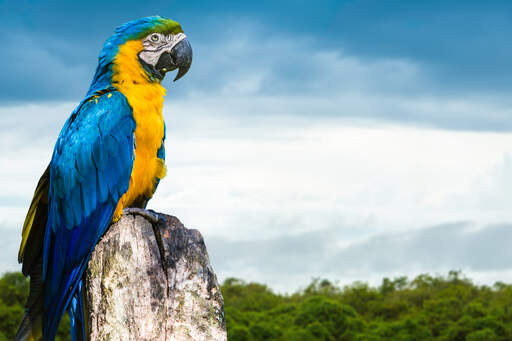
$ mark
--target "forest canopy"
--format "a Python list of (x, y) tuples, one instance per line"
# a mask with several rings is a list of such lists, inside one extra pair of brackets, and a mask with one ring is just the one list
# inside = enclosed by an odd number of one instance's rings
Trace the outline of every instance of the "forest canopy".
[[(366, 340), (512, 340), (512, 285), (497, 282), (492, 287), (475, 285), (472, 281), (459, 272), (452, 271), (446, 276), (420, 275), (410, 281), (406, 276), (393, 279), (384, 278), (379, 286), (373, 287), (361, 282), (341, 287), (325, 279), (314, 279), (307, 287), (292, 294), (277, 294), (263, 284), (246, 282), (235, 278), (226, 279), (221, 287), (224, 298), (226, 321), (229, 341), (292, 340), (303, 341)], [(23, 305), (28, 293), (29, 283), (20, 273), (12, 272), (3, 275), (0, 279), (0, 341), (12, 340), (23, 312)], [(67, 340), (69, 336), (69, 321), (66, 315), (60, 326), (57, 340)]]

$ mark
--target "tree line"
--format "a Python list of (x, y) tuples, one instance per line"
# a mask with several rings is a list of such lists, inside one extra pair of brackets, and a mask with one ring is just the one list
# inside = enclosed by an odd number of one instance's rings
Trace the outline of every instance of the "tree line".
[[(512, 340), (512, 285), (498, 282), (492, 286), (476, 285), (459, 272), (452, 271), (445, 276), (420, 275), (410, 281), (406, 276), (393, 279), (384, 278), (379, 286), (374, 287), (360, 281), (343, 287), (324, 279), (314, 279), (307, 287), (292, 294), (280, 294), (274, 292), (264, 284), (250, 283), (234, 278), (226, 279), (221, 287), (224, 299), (226, 323), (229, 341), (295, 340), (299, 341), (376, 340), (453, 340), (457, 341)], [(0, 341), (13, 339), (23, 312), (23, 306), (28, 293), (28, 281), (21, 273), (11, 272), (0, 276)], [(69, 321), (66, 315), (60, 325), (57, 340), (69, 340)]]

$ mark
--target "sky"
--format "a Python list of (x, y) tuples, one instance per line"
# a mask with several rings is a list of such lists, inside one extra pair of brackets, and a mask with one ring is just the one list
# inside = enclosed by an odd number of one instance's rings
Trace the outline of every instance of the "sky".
[(512, 3), (505, 1), (381, 1), (377, 0), (325, 1), (88, 1), (0, 1), (1, 76), (0, 93), (0, 272), (20, 270), (16, 260), (24, 218), (37, 181), (51, 158), (53, 145), (65, 120), (85, 94), (92, 78), (100, 49), (115, 27), (129, 20), (159, 14), (179, 21), (193, 46), (194, 62), (188, 74), (177, 82), (163, 81), (168, 90), (163, 111), (167, 126), (166, 148), (168, 173), (148, 207), (177, 217), (188, 227), (202, 232), (218, 279), (233, 277), (265, 283), (278, 292), (289, 292), (306, 286), (313, 277), (327, 278), (342, 285), (358, 281), (379, 284), (383, 277), (414, 276), (422, 273), (441, 274), (458, 269), (479, 284), (492, 284), (496, 281), (512, 282), (512, 98), (512, 46), (508, 40), (512, 31)]

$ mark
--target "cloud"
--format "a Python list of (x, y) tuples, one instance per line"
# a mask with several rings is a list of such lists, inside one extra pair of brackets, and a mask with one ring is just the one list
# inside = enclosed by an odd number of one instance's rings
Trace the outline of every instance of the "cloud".
[(21, 270), (21, 264), (19, 267), (17, 263), (17, 259), (18, 249), (20, 244), (21, 238), (21, 232), (19, 232), (19, 237), (17, 233), (14, 233), (0, 224), (0, 232), (2, 233), (2, 237), (0, 240), (0, 247), (2, 251), (0, 254), (0, 275), (5, 271), (10, 271)]
[(8, 35), (3, 33), (4, 50), (0, 56), (0, 61), (7, 66), (4, 73), (4, 78), (0, 86), (0, 103), (8, 103), (24, 101), (32, 102), (61, 100), (66, 99), (77, 99), (85, 94), (95, 65), (96, 58), (86, 62), (77, 56), (71, 56), (69, 51), (84, 51), (84, 47), (76, 42), (60, 41), (55, 39), (51, 46), (45, 41), (29, 35), (12, 33)]
[[(501, 33), (512, 29), (499, 10), (501, 5), (483, 6), (473, 3), (466, 4), (463, 18), (454, 4), (444, 4), (441, 9), (424, 3), (380, 5), (370, 1), (339, 5), (332, 3), (330, 9), (294, 7), (280, 27), (257, 14), (274, 5), (263, 2), (243, 16), (238, 15), (251, 7), (222, 4), (230, 9), (221, 16), (214, 10), (201, 16), (202, 23), (197, 22), (202, 10), (193, 6), (177, 6), (185, 22), (190, 21), (190, 36), (195, 52), (194, 64), (186, 78), (175, 84), (167, 80), (169, 100), (193, 99), (197, 102), (212, 102), (216, 105), (237, 106), (237, 115), (263, 115), (286, 114), (316, 117), (320, 120), (327, 116), (376, 119), (393, 122), (458, 130), (511, 131), (510, 114), (511, 102), (507, 95), (511, 78), (506, 71), (511, 49), (508, 44), (498, 42), (505, 37)], [(6, 67), (0, 101), (4, 104), (49, 101), (79, 101), (86, 90), (94, 72), (97, 56), (103, 42), (118, 24), (149, 9), (137, 3), (129, 10), (124, 5), (122, 11), (94, 28), (77, 25), (77, 16), (91, 16), (93, 5), (80, 8), (73, 18), (65, 16), (56, 24), (43, 25), (44, 19), (53, 18), (52, 5), (35, 14), (30, 25), (13, 24), (14, 28), (1, 34), (5, 47), (0, 60)], [(306, 11), (314, 24), (308, 29), (292, 18), (303, 18)], [(17, 8), (7, 8), (13, 13), (3, 24), (9, 23), (24, 6), (22, 2)], [(503, 25), (503, 30), (490, 29), (489, 21)], [(408, 18), (412, 16), (417, 20), (418, 26), (411, 27)], [(61, 11), (70, 10), (65, 3), (60, 5)], [(104, 13), (95, 13), (93, 18), (103, 18)], [(217, 27), (213, 36), (207, 27)], [(479, 31), (470, 30), (467, 25), (478, 27)], [(474, 16), (477, 25), (466, 19)]]
[[(221, 36), (214, 40), (197, 40), (194, 44), (194, 65), (185, 79), (176, 84), (166, 80), (170, 98), (180, 98), (186, 96), (230, 97), (251, 96), (269, 97), (290, 96), (317, 96), (323, 100), (345, 93), (401, 93), (418, 91), (425, 86), (417, 66), (407, 60), (389, 59), (362, 61), (355, 56), (345, 55), (341, 49), (315, 49), (313, 37), (303, 38), (275, 33), (270, 35), (258, 22), (242, 25), (238, 22), (232, 22), (237, 26), (235, 31)], [(6, 48), (0, 59), (10, 65), (6, 72), (0, 99), (5, 103), (25, 101), (34, 102), (46, 101), (79, 100), (86, 91), (94, 72), (101, 44), (96, 42), (93, 50), (90, 45), (62, 37), (44, 38), (18, 32), (8, 35), (4, 34)]]
[[(161, 208), (180, 207), (187, 210), (192, 224), (209, 225), (208, 220), (197, 221), (193, 218), (201, 214), (215, 216), (216, 209), (226, 215), (223, 219), (241, 219), (255, 209), (273, 211), (283, 203), (297, 205), (292, 209), (312, 208), (328, 222), (349, 215), (360, 223), (374, 216), (379, 216), (379, 225), (408, 226), (418, 219), (426, 226), (444, 221), (475, 220), (482, 223), (512, 220), (512, 216), (504, 203), (509, 194), (504, 185), (508, 178), (508, 155), (512, 155), (512, 136), (496, 133), (443, 131), (383, 124), (375, 121), (354, 121), (332, 117), (319, 122), (314, 117), (287, 115), (259, 115), (258, 103), (248, 107), (255, 115), (243, 116), (236, 115), (245, 107), (245, 102), (234, 100), (226, 103), (221, 99), (168, 101), (164, 110), (168, 131), (166, 145), (169, 175), (162, 183), (153, 202)], [(6, 179), (2, 196), (29, 200), (38, 177), (50, 160), (53, 147), (60, 128), (74, 104), (64, 103), (6, 107), (0, 109), (1, 124), (0, 141), (5, 148), (0, 159), (0, 178)], [(205, 191), (217, 196), (202, 195)], [(300, 109), (298, 105), (290, 110)]]
[(299, 285), (306, 285), (308, 279), (314, 277), (329, 277), (344, 284), (348, 284), (357, 279), (370, 280), (375, 285), (382, 277), (405, 274), (412, 276), (422, 273), (445, 273), (451, 270), (462, 270), (470, 277), (476, 273), (479, 283), (492, 284), (496, 277), (495, 272), (501, 272), (501, 280), (511, 280), (512, 265), (509, 261), (512, 255), (509, 243), (512, 237), (512, 224), (491, 225), (479, 227), (467, 222), (461, 222), (434, 226), (423, 228), (414, 228), (407, 232), (374, 234), (360, 241), (353, 242), (346, 246), (339, 246), (338, 242), (349, 229), (345, 227), (323, 229), (292, 236), (284, 236), (268, 239), (240, 240), (231, 240), (223, 238), (210, 238), (207, 242), (215, 268), (222, 277), (237, 276), (261, 282), (270, 282), (271, 286), (282, 290), (289, 291), (297, 289)]
[(440, 225), (412, 231), (386, 235), (377, 235), (367, 240), (350, 246), (336, 253), (329, 266), (361, 271), (380, 272), (411, 271), (419, 268), (429, 272), (450, 269), (463, 269), (471, 271), (479, 271), (510, 270), (512, 266), (509, 260), (512, 255), (509, 245), (512, 234), (512, 224), (491, 225), (479, 228), (469, 223), (454, 223)]
[[(283, 290), (291, 290), (308, 282), (311, 276), (328, 276), (349, 281), (422, 271), (444, 271), (442, 267), (467, 267), (485, 281), (485, 271), (495, 271), (495, 278), (509, 270), (504, 263), (491, 264), (499, 257), (507, 258), (500, 240), (509, 240), (504, 222), (512, 222), (512, 213), (506, 203), (510, 201), (512, 137), (507, 134), (475, 132), (457, 132), (384, 124), (374, 121), (357, 122), (331, 117), (319, 122), (316, 118), (293, 115), (251, 115), (239, 117), (236, 113), (245, 106), (244, 102), (208, 99), (203, 101), (183, 100), (167, 101), (164, 111), (168, 129), (166, 146), (168, 173), (149, 206), (156, 210), (177, 216), (187, 227), (200, 229), (205, 238), (219, 277), (235, 276), (267, 282)], [(0, 200), (0, 230), (7, 244), (2, 254), (0, 271), (18, 269), (16, 258), (21, 226), (36, 183), (50, 159), (56, 136), (74, 103), (46, 103), (1, 108), (0, 144), (5, 147), (0, 158), (0, 174), (2, 193)], [(277, 271), (281, 266), (291, 271), (286, 279)], [(443, 222), (471, 221), (471, 223), (437, 226)], [(475, 250), (475, 257), (461, 250)], [(479, 264), (478, 258), (482, 252), (487, 252)], [(484, 227), (480, 234), (472, 230)], [(250, 110), (259, 110), (255, 104)]]
[(265, 32), (255, 28), (247, 30), (241, 29), (221, 43), (197, 44), (198, 56), (209, 56), (197, 62), (185, 82), (177, 85), (166, 83), (170, 88), (168, 92), (168, 104), (183, 112), (208, 107), (209, 112), (237, 116), (242, 120), (260, 119), (264, 116), (299, 116), (316, 119), (320, 122), (328, 118), (345, 118), (353, 120), (369, 119), (411, 125), (454, 130), (497, 131), (510, 131), (512, 126), (508, 118), (511, 113), (512, 103), (509, 99), (498, 94), (493, 95), (460, 93), (451, 94), (432, 76), (430, 68), (412, 60), (396, 58), (365, 59), (345, 53), (342, 49), (311, 49), (312, 39), (299, 39), (288, 36), (270, 36), (262, 41), (258, 38)]

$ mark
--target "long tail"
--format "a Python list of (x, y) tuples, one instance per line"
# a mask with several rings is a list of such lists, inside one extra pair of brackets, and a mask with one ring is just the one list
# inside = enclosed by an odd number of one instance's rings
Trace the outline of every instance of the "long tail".
[(42, 273), (42, 257), (34, 266), (33, 270), (30, 275), (30, 293), (25, 308), (25, 313), (16, 335), (15, 337), (15, 341), (37, 341), (42, 340), (42, 325), (43, 307), (44, 297), (43, 299), (44, 287), (41, 279)]
[[(44, 307), (44, 285), (41, 280), (42, 270), (42, 259), (36, 263), (30, 276), (30, 293), (25, 308), (25, 313), (15, 337), (15, 341), (38, 341), (43, 340), (43, 334), (42, 323)], [(68, 307), (68, 312), (70, 316), (72, 341), (87, 341), (86, 337), (87, 323), (85, 315), (85, 303), (83, 291), (85, 289), (81, 278), (72, 297)]]
[(23, 263), (22, 271), (25, 276), (30, 276), (30, 293), (25, 308), (25, 313), (15, 338), (16, 341), (36, 341), (42, 339), (42, 325), (44, 305), (44, 284), (42, 280), (43, 258), (42, 252), (44, 233), (47, 220), (48, 208), (49, 168), (48, 166), (40, 179), (37, 186), (28, 212), (23, 226), (22, 239), (18, 257), (18, 261)]
[(17, 333), (15, 337), (15, 341), (37, 341), (42, 340), (42, 324), (40, 320), (35, 324), (35, 321), (31, 321), (28, 313), (25, 313), (22, 321)]

